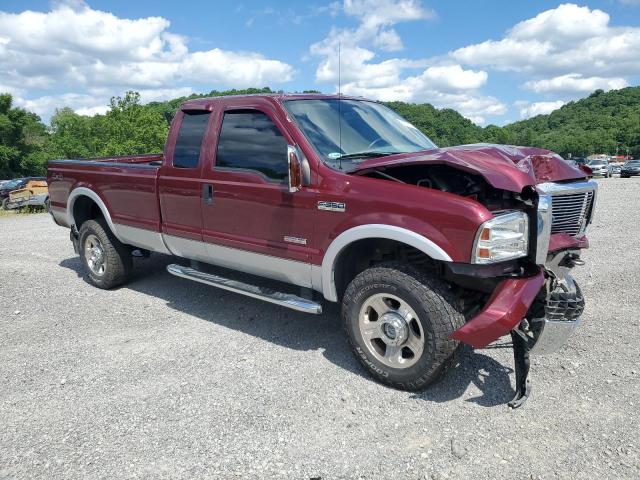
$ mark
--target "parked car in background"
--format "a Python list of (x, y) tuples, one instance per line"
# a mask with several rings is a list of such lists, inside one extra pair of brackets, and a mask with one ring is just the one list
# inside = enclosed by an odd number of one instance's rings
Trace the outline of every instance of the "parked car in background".
[(622, 167), (620, 173), (621, 178), (628, 178), (634, 176), (640, 175), (640, 160), (632, 160), (625, 163)]
[(609, 176), (613, 176), (615, 174), (617, 175), (621, 173), (621, 169), (623, 165), (624, 164), (618, 163), (611, 163), (609, 166)]
[(608, 160), (600, 159), (595, 159), (597, 160), (592, 160), (587, 163), (587, 165), (592, 171), (593, 176), (602, 176), (606, 178), (609, 177), (609, 164)]
[(17, 188), (22, 188), (21, 183), (26, 179), (20, 178), (15, 179), (4, 181), (0, 188), (0, 205), (2, 205), (3, 201), (9, 197), (9, 193)]
[(2, 199), (2, 208), (6, 210), (21, 208), (27, 206), (39, 206), (47, 208), (49, 199), (47, 180), (43, 177), (34, 177), (23, 179), (17, 183), (17, 187), (10, 190), (7, 196)]

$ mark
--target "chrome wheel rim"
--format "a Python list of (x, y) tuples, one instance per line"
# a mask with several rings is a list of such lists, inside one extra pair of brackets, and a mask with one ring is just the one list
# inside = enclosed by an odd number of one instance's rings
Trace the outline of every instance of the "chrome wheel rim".
[(420, 358), (424, 350), (425, 342), (425, 334), (417, 315), (407, 302), (394, 295), (382, 293), (369, 297), (363, 304), (360, 310), (358, 326), (361, 337), (369, 353), (380, 362), (389, 367), (402, 369), (412, 367)]
[(104, 275), (106, 269), (104, 249), (99, 239), (95, 235), (91, 234), (85, 238), (84, 253), (85, 259), (88, 266), (92, 273), (99, 276)]

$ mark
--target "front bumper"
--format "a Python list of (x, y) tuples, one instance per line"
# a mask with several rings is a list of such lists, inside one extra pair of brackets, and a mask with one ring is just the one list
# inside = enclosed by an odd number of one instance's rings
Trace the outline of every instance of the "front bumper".
[(580, 316), (584, 308), (584, 300), (579, 288), (571, 276), (565, 272), (562, 278), (558, 279), (556, 275), (540, 268), (537, 274), (526, 278), (517, 278), (504, 280), (499, 284), (483, 309), (463, 326), (451, 334), (451, 338), (478, 348), (482, 348), (517, 328), (522, 330), (522, 324), (527, 324), (525, 329), (529, 335), (528, 348), (532, 354), (551, 354), (566, 342), (580, 322)]
[(561, 346), (565, 344), (568, 339), (573, 333), (580, 323), (580, 319), (561, 321), (544, 318), (540, 319), (536, 319), (540, 322), (539, 326), (540, 330), (535, 343), (531, 348), (531, 354), (549, 354), (558, 350)]
[(480, 313), (467, 322), (460, 328), (451, 334), (450, 338), (469, 344), (476, 348), (484, 348), (490, 343), (507, 334), (521, 322), (545, 283), (545, 277), (541, 268), (536, 275), (526, 278), (515, 278), (503, 280), (496, 288), (489, 300)]

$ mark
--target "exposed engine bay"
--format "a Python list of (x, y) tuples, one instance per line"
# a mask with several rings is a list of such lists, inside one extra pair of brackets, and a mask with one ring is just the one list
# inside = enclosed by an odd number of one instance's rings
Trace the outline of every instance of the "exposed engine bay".
[(427, 188), (433, 189), (473, 199), (482, 204), (492, 211), (510, 208), (514, 205), (515, 193), (494, 188), (482, 177), (447, 165), (439, 164), (426, 165), (422, 164), (410, 164), (377, 168), (358, 172), (359, 175)]

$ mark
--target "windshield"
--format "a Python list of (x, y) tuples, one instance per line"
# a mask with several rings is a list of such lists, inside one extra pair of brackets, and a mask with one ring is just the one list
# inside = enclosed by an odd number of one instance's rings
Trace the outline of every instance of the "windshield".
[(630, 161), (625, 164), (625, 166), (631, 166), (636, 167), (640, 166), (640, 160), (633, 160), (635, 161)]
[(598, 166), (605, 165), (608, 163), (602, 160), (595, 160), (590, 162), (589, 161), (589, 165), (594, 166)]
[(337, 99), (312, 99), (308, 100), (290, 100), (285, 102), (286, 108), (294, 118), (299, 127), (325, 163), (335, 168), (350, 170), (365, 159), (399, 153), (414, 152), (436, 148), (434, 143), (413, 125), (387, 107), (371, 101)]
[(22, 180), (12, 180), (2, 184), (1, 188), (5, 189), (12, 188), (16, 187)]

